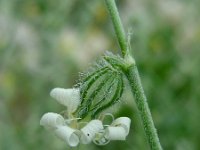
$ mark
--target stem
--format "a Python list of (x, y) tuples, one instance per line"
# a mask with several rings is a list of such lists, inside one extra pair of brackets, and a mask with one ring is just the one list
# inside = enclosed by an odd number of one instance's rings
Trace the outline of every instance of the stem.
[[(139, 112), (140, 112), (140, 116), (142, 120), (144, 128), (149, 144), (152, 150), (162, 150), (161, 144), (160, 144), (158, 136), (156, 130), (147, 101), (141, 82), (140, 77), (138, 72), (137, 67), (134, 62), (135, 61), (130, 61), (133, 63), (126, 69), (125, 74), (126, 75), (132, 90), (132, 92), (134, 95)], [(127, 44), (125, 33), (121, 22), (117, 8), (114, 0), (105, 0), (106, 2), (107, 7), (109, 11), (114, 27), (118, 39), (119, 45), (120, 43), (121, 50), (123, 57), (128, 55), (129, 56), (124, 59), (129, 58), (130, 60), (130, 57), (132, 58), (131, 60), (135, 60), (129, 54), (129, 50)]]
[(121, 19), (120, 19), (118, 11), (114, 0), (105, 0), (107, 7), (111, 17), (111, 19), (113, 23), (116, 35), (120, 46), (122, 55), (123, 57), (126, 56), (127, 52), (128, 54), (128, 49), (127, 42), (123, 26), (122, 27)]
[(131, 67), (127, 69), (126, 74), (127, 77), (131, 86), (136, 102), (143, 124), (146, 135), (148, 139), (149, 144), (152, 150), (162, 150), (161, 144), (160, 144), (158, 136), (154, 124), (149, 107), (147, 101), (143, 88), (141, 82), (138, 70), (136, 66), (137, 65), (132, 65)]

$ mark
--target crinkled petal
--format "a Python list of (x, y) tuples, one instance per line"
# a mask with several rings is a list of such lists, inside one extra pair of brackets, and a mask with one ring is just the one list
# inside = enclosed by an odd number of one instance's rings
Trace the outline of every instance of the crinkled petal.
[(126, 135), (128, 135), (130, 129), (131, 119), (127, 117), (120, 117), (116, 119), (115, 119), (112, 124), (111, 126), (119, 126), (124, 128), (126, 132)]
[(106, 128), (105, 137), (106, 139), (113, 140), (125, 140), (126, 138), (126, 132), (124, 128), (122, 127), (114, 127), (110, 126)]
[(47, 113), (45, 113), (42, 117), (40, 121), (40, 125), (44, 126), (46, 129), (56, 129), (57, 126), (64, 125), (65, 122), (63, 117), (59, 114), (51, 112)]
[(67, 142), (68, 145), (72, 147), (76, 147), (79, 143), (79, 138), (77, 134), (75, 132), (77, 131), (75, 130), (74, 129), (67, 126), (59, 126), (55, 131), (55, 135), (62, 140), (66, 142)]
[(69, 112), (73, 113), (77, 108), (80, 102), (80, 93), (79, 89), (72, 88), (72, 89), (56, 88), (55, 88), (50, 92), (50, 96), (56, 99), (60, 104), (65, 105), (68, 109)]
[(81, 129), (81, 137), (80, 139), (83, 144), (89, 144), (94, 138), (96, 134), (97, 133), (101, 131), (102, 129), (103, 131), (103, 125), (101, 121), (99, 120), (93, 120), (89, 122), (86, 126)]

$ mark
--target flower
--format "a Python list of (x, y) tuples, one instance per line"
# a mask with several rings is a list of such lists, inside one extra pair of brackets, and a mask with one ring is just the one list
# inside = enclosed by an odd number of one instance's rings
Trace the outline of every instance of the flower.
[(72, 128), (69, 127), (65, 122), (64, 118), (59, 114), (50, 112), (43, 115), (40, 121), (40, 125), (44, 126), (47, 130), (53, 130), (56, 136), (62, 140), (67, 142), (69, 146), (71, 146), (73, 147), (78, 145), (79, 143), (79, 139), (77, 135), (75, 134), (76, 130)]
[(63, 117), (59, 114), (51, 112), (44, 114), (41, 119), (40, 121), (40, 125), (44, 126), (45, 128), (51, 130), (51, 129), (55, 129), (59, 126), (60, 126), (64, 125), (65, 121)]
[(128, 135), (130, 127), (131, 120), (127, 117), (121, 117), (119, 118), (118, 118), (112, 122), (114, 123), (111, 124), (111, 126), (107, 127), (105, 137), (110, 140), (125, 140), (127, 135)]
[[(95, 119), (85, 123), (87, 124), (83, 127), (81, 127), (82, 122), (78, 122), (77, 120), (82, 118), (77, 118), (72, 115), (77, 109), (79, 107), (80, 103), (80, 91), (78, 88), (68, 89), (58, 88), (54, 88), (50, 93), (51, 97), (55, 98), (59, 103), (67, 107), (67, 118), (65, 118), (61, 115), (56, 113), (51, 112), (45, 113), (42, 117), (40, 121), (40, 125), (44, 126), (48, 131), (52, 131), (58, 138), (66, 142), (69, 146), (74, 147), (75, 147), (80, 143), (84, 144), (88, 144), (92, 142), (98, 145), (104, 145), (108, 143), (112, 140), (125, 140), (129, 132), (131, 120), (127, 117), (120, 117), (114, 120), (114, 118), (112, 114), (105, 114), (103, 115), (103, 119)], [(108, 115), (110, 115), (113, 119), (111, 125), (103, 125), (103, 122), (104, 118)]]
[(69, 146), (74, 147), (78, 145), (79, 143), (79, 138), (77, 134), (76, 135), (76, 130), (67, 126), (67, 125), (63, 126), (59, 126), (55, 131), (56, 136), (62, 140), (67, 142)]
[(80, 93), (79, 89), (72, 88), (72, 89), (55, 88), (54, 88), (50, 93), (50, 96), (54, 98), (61, 104), (67, 107), (68, 111), (69, 112), (73, 113), (77, 108), (80, 102)]
[(103, 130), (103, 125), (101, 121), (99, 120), (93, 120), (89, 122), (86, 126), (81, 129), (81, 138), (80, 138), (82, 143), (84, 144), (88, 144), (92, 142), (92, 141), (95, 137), (96, 133), (101, 132), (99, 131)]

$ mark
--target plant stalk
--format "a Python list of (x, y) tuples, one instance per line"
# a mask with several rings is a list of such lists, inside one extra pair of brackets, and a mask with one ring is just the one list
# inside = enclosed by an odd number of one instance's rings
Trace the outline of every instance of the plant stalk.
[(117, 35), (117, 37), (121, 50), (122, 56), (125, 57), (128, 53), (128, 48), (127, 41), (123, 26), (122, 27), (121, 19), (120, 19), (118, 11), (114, 0), (105, 0), (107, 7), (111, 17), (111, 21), (112, 20), (116, 35)]
[[(132, 90), (132, 92), (135, 98), (138, 110), (139, 110), (141, 119), (143, 123), (144, 128), (151, 150), (162, 150), (162, 149), (156, 130), (147, 101), (141, 82), (139, 74), (137, 67), (133, 61), (131, 65), (126, 69), (125, 74), (126, 75)], [(115, 31), (121, 50), (122, 54), (123, 57), (128, 58), (132, 57), (133, 58), (134, 57), (130, 56), (126, 38), (123, 26), (122, 25), (119, 15), (115, 2), (115, 0), (105, 0), (108, 10), (110, 14)], [(129, 57), (126, 56), (129, 55)]]
[(138, 70), (136, 65), (133, 65), (129, 68), (128, 68), (125, 74), (126, 74), (128, 80), (135, 98), (138, 110), (139, 110), (141, 119), (143, 123), (144, 128), (149, 144), (151, 149), (154, 150), (162, 150), (161, 144), (160, 144), (158, 136), (151, 114), (147, 101), (143, 88), (141, 82)]

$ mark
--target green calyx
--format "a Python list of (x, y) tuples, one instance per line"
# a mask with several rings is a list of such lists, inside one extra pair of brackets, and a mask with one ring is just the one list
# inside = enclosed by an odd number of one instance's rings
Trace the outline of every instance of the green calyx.
[(79, 118), (83, 119), (87, 117), (95, 118), (100, 113), (106, 109), (112, 106), (119, 101), (123, 93), (124, 87), (124, 73), (123, 73), (126, 68), (127, 65), (125, 60), (124, 60), (119, 56), (114, 55), (110, 53), (101, 58), (99, 62), (95, 65), (99, 67), (94, 67), (92, 72), (87, 73), (87, 75), (81, 78), (80, 84), (79, 85), (80, 91), (81, 103), (76, 113)]

